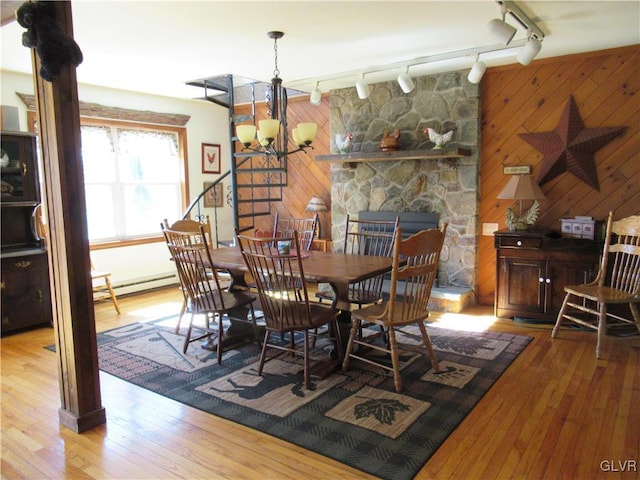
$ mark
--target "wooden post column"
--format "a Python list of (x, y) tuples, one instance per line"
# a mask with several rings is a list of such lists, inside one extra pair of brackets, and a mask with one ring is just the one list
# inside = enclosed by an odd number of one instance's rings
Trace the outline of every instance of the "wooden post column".
[[(51, 284), (55, 339), (61, 395), (60, 423), (77, 432), (82, 432), (106, 422), (105, 411), (101, 404), (94, 309), (90, 273), (90, 259), (81, 150), (79, 107), (75, 66), (65, 65), (58, 78), (51, 83), (40, 78), (40, 60), (35, 52), (32, 52), (38, 117), (38, 130), (42, 152), (46, 206), (49, 231), (48, 255)], [(69, 1), (55, 2), (56, 21), (65, 33), (73, 37), (71, 6)]]

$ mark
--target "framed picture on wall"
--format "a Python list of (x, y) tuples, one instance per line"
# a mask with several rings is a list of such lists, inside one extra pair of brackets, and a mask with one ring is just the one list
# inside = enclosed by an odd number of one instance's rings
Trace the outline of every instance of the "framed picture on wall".
[[(212, 189), (206, 192), (204, 199), (204, 207), (206, 208), (223, 207), (223, 182), (220, 182)], [(203, 182), (203, 190), (206, 190), (214, 182)]]
[(221, 169), (220, 164), (220, 144), (214, 144), (202, 143), (202, 173), (219, 174)]

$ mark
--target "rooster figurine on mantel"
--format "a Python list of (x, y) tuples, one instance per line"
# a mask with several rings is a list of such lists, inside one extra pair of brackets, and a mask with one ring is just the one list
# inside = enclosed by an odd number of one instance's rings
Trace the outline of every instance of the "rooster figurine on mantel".
[(428, 127), (424, 129), (424, 133), (428, 134), (429, 140), (435, 144), (434, 149), (440, 149), (451, 140), (453, 135), (454, 131), (452, 130), (443, 134), (439, 134), (432, 128)]
[(346, 134), (335, 134), (335, 143), (338, 150), (340, 154), (344, 154), (348, 153), (351, 145), (351, 142), (353, 138), (353, 134), (350, 132)]

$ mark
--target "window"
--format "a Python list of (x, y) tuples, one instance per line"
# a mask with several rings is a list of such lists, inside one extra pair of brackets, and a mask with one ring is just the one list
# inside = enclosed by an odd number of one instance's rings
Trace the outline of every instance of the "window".
[(104, 123), (102, 124), (82, 124), (81, 129), (82, 155), (84, 170), (89, 238), (91, 243), (120, 242), (159, 236), (159, 223), (165, 218), (180, 218), (183, 208), (183, 177), (184, 165), (180, 154), (182, 150), (181, 137), (177, 128), (151, 129)]

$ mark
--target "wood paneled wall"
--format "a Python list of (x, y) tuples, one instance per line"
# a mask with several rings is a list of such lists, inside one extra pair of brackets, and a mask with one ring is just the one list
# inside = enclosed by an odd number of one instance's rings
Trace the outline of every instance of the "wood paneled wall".
[[(315, 162), (315, 154), (330, 154), (329, 102), (327, 97), (323, 97), (320, 106), (311, 105), (308, 96), (289, 99), (287, 116), (290, 130), (300, 122), (316, 122), (318, 126), (317, 136), (312, 145), (313, 149), (308, 149), (309, 153), (299, 152), (289, 157), (288, 170), (288, 186), (283, 193), (284, 200), (273, 204), (271, 211), (272, 215), (276, 213), (288, 217), (300, 218), (314, 216), (309, 212), (304, 211), (312, 196), (317, 196), (323, 199), (330, 209), (331, 194), (331, 182), (330, 165), (326, 162)], [(329, 212), (319, 214), (321, 225), (321, 236), (327, 239), (331, 231), (331, 216)], [(272, 230), (273, 224), (273, 217), (264, 216), (256, 218), (255, 224), (257, 230)], [(256, 115), (258, 119), (268, 118), (268, 112), (265, 104), (256, 105)], [(244, 105), (236, 108), (238, 114), (250, 114), (250, 105)]]
[[(481, 189), (480, 223), (498, 223), (500, 229), (505, 228), (504, 212), (511, 202), (495, 198), (508, 180), (502, 172), (503, 165), (530, 164), (537, 177), (543, 155), (519, 137), (517, 133), (550, 131), (556, 128), (569, 96), (573, 95), (586, 128), (626, 126), (627, 131), (594, 154), (601, 191), (596, 191), (567, 172), (541, 187), (547, 198), (541, 201), (540, 227), (560, 230), (560, 218), (589, 215), (599, 220), (604, 219), (610, 209), (615, 209), (617, 218), (640, 212), (640, 45), (609, 50), (533, 61), (530, 66), (512, 65), (488, 69), (482, 82)], [(275, 204), (273, 210), (287, 216), (300, 217), (308, 216), (304, 209), (311, 196), (320, 196), (330, 205), (331, 173), (329, 163), (314, 161), (315, 154), (330, 154), (329, 107), (328, 97), (324, 97), (320, 106), (309, 105), (308, 97), (289, 100), (289, 124), (312, 120), (318, 123), (318, 134), (311, 154), (299, 153), (290, 158), (289, 184), (284, 202)], [(482, 236), (479, 241), (478, 298), (481, 304), (493, 304), (495, 289), (495, 254), (492, 236)], [(323, 238), (330, 232), (330, 213), (321, 215)], [(263, 217), (257, 220), (257, 229), (268, 230), (272, 229), (271, 218)], [(266, 118), (266, 107), (258, 105), (258, 118)], [(249, 106), (239, 108), (240, 113), (249, 113)]]
[[(535, 176), (539, 173), (543, 155), (519, 137), (518, 133), (551, 131), (555, 129), (569, 97), (573, 95), (586, 128), (627, 126), (627, 131), (596, 152), (595, 161), (601, 191), (595, 190), (569, 173), (563, 173), (541, 187), (546, 196), (541, 202), (541, 214), (538, 227), (560, 231), (560, 218), (571, 218), (577, 215), (587, 215), (599, 220), (605, 219), (609, 210), (615, 210), (615, 219), (638, 213), (640, 207), (640, 45), (610, 50), (534, 61), (529, 67), (514, 65), (489, 69), (484, 77), (482, 95), (481, 194), (480, 223), (498, 223), (500, 229), (505, 228), (504, 211), (513, 202), (506, 200), (497, 200), (496, 196), (508, 181), (502, 170), (503, 165), (531, 165)], [(495, 254), (492, 236), (482, 236), (479, 243), (479, 299), (482, 304), (492, 304), (495, 288)]]

